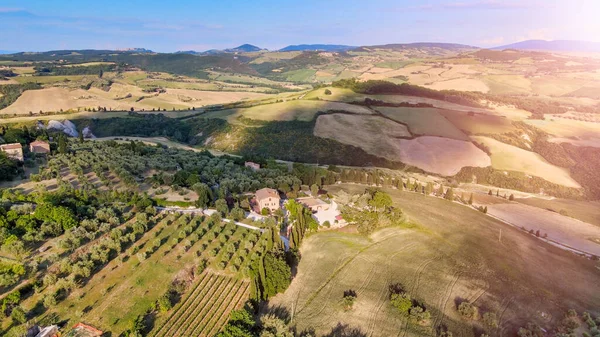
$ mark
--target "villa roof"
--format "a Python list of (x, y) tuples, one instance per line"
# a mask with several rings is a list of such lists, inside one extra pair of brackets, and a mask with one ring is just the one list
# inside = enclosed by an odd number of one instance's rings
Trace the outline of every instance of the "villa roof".
[(257, 190), (255, 194), (257, 200), (260, 200), (268, 198), (280, 198), (279, 195), (279, 194), (276, 190), (268, 188), (262, 188), (264, 189)]

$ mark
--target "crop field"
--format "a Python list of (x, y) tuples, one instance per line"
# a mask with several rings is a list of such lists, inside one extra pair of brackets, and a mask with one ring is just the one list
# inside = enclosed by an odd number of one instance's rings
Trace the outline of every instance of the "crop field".
[(225, 118), (232, 122), (240, 116), (251, 119), (270, 121), (276, 120), (283, 121), (299, 120), (304, 121), (309, 121), (313, 119), (316, 113), (320, 111), (325, 112), (330, 110), (345, 111), (360, 114), (372, 114), (372, 111), (364, 107), (338, 102), (317, 101), (309, 100), (291, 100), (286, 102), (258, 105), (253, 107), (240, 109), (234, 109), (210, 112), (202, 116), (209, 118)]
[(452, 176), (459, 172), (461, 168), (466, 166), (481, 167), (486, 167), (491, 165), (491, 161), (489, 156), (470, 142), (431, 136), (423, 136), (412, 139), (400, 139), (397, 144), (399, 157), (402, 162), (422, 169), (426, 171), (447, 176)]
[(580, 138), (582, 139), (598, 137), (600, 133), (600, 123), (596, 123), (562, 118), (554, 117), (546, 118), (546, 120), (527, 120), (526, 123), (527, 123), (541, 129), (546, 132), (555, 136), (569, 138), (574, 137), (575, 139)]
[(554, 143), (568, 143), (577, 146), (600, 147), (600, 138), (594, 137), (586, 137), (582, 139), (578, 137), (578, 138), (556, 137), (552, 137), (548, 139), (548, 141)]
[(361, 148), (369, 153), (391, 159), (398, 159), (398, 153), (396, 144), (399, 137), (411, 137), (410, 131), (404, 125), (387, 120), (378, 116), (341, 114), (330, 114), (318, 116), (314, 131), (314, 135), (319, 137), (333, 139), (345, 144), (356, 146)]
[(436, 90), (450, 90), (469, 91), (473, 91), (486, 93), (490, 91), (490, 88), (482, 80), (475, 78), (470, 78), (460, 78), (444, 80), (440, 80), (433, 83), (424, 85), (426, 87)]
[(503, 143), (487, 137), (479, 136), (472, 136), (474, 140), (487, 146), (491, 152), (492, 165), (495, 169), (522, 172), (530, 175), (537, 176), (551, 182), (569, 187), (579, 188), (580, 186), (569, 174), (568, 170), (550, 164), (545, 159), (535, 152), (527, 151), (517, 147)]
[[(200, 300), (208, 301), (215, 311), (223, 315), (215, 315), (214, 319), (202, 321), (208, 332), (214, 333), (224, 324), (228, 313), (237, 303), (229, 303), (234, 300), (243, 302), (248, 294), (248, 284), (239, 272), (250, 260), (245, 258), (260, 245), (256, 244), (259, 233), (232, 224), (220, 223), (215, 224), (203, 216), (192, 217), (188, 215), (164, 214), (160, 213), (156, 219), (157, 223), (141, 236), (131, 247), (112, 259), (79, 288), (75, 289), (60, 305), (53, 308), (50, 312), (68, 320), (70, 325), (82, 320), (104, 329), (119, 333), (127, 328), (132, 319), (144, 313), (150, 305), (165, 293), (173, 278), (196, 279), (186, 294), (198, 294), (193, 291), (205, 289), (201, 280), (218, 279), (223, 283), (224, 288), (206, 288)], [(33, 309), (43, 294), (34, 294), (22, 303), (25, 308)], [(193, 276), (200, 260), (207, 261), (208, 269), (205, 273)], [(158, 316), (157, 323), (166, 321), (174, 312), (169, 311), (166, 317)], [(139, 251), (146, 255), (142, 261), (135, 253)], [(186, 303), (184, 298), (196, 298), (185, 294), (180, 307)], [(236, 250), (231, 248), (234, 244), (243, 248)], [(224, 300), (224, 294), (235, 296)]]
[(502, 117), (484, 114), (477, 114), (470, 116), (464, 112), (445, 110), (439, 110), (439, 113), (451, 122), (455, 126), (459, 129), (468, 134), (501, 134), (510, 132), (514, 130), (512, 123), (509, 119)]
[(77, 82), (92, 76), (84, 75), (70, 75), (66, 76), (19, 76), (14, 78), (15, 81), (22, 83), (33, 82), (43, 84), (51, 84), (63, 82), (68, 82), (72, 81)]
[(554, 199), (549, 200), (538, 198), (517, 198), (516, 201), (525, 204), (565, 215), (600, 227), (600, 201), (579, 201), (575, 200), (552, 198)]
[(442, 115), (440, 110), (433, 108), (410, 108), (402, 107), (398, 108), (392, 107), (378, 107), (375, 109), (387, 117), (407, 125), (412, 134), (418, 135), (443, 137), (458, 140), (469, 140), (468, 136), (461, 131)]
[[(457, 312), (457, 304), (466, 299), (480, 308), (480, 313), (489, 312), (495, 313), (499, 321), (499, 328), (486, 331), (489, 335), (507, 336), (516, 334), (518, 327), (533, 319), (542, 319), (537, 308), (544, 307), (551, 320), (560, 320), (566, 309), (578, 306), (571, 299), (585, 299), (582, 304), (594, 308), (600, 303), (600, 290), (596, 281), (600, 274), (593, 262), (558, 249), (469, 208), (445, 200), (397, 190), (388, 190), (395, 204), (402, 208), (409, 220), (408, 225), (381, 229), (368, 237), (355, 234), (331, 231), (314, 234), (306, 239), (301, 248), (302, 259), (296, 276), (288, 290), (271, 301), (272, 306), (281, 305), (289, 310), (299, 331), (313, 326), (318, 334), (325, 334), (340, 325), (358, 329), (367, 336), (435, 336), (437, 329), (446, 327), (457, 336), (478, 336), (486, 330), (481, 323), (463, 320)], [(389, 303), (389, 286), (397, 282), (432, 314), (428, 325), (419, 325), (407, 322)], [(352, 309), (345, 311), (341, 302), (345, 290), (355, 290), (357, 297)], [(335, 193), (342, 189), (354, 193), (363, 191), (364, 187), (343, 184), (327, 187), (328, 192)], [(557, 269), (570, 271), (556, 274)], [(502, 229), (502, 240), (497, 239)]]
[(150, 336), (154, 337), (185, 336), (197, 336), (210, 337), (219, 331), (226, 322), (230, 312), (241, 307), (247, 299), (249, 292), (249, 282), (242, 280), (237, 280), (229, 277), (208, 272), (201, 275), (199, 281), (188, 294), (173, 311), (170, 317), (161, 325), (154, 329)]
[(600, 255), (600, 227), (550, 211), (527, 205), (515, 203), (506, 203), (502, 204), (494, 204), (488, 206), (488, 213), (496, 217), (505, 221), (522, 227), (526, 230), (540, 231), (541, 236), (547, 235), (548, 239), (556, 241), (585, 252), (596, 255)]

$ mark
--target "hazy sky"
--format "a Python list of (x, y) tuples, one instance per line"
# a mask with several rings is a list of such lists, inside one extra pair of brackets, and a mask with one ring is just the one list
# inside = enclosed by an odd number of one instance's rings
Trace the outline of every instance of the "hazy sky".
[(453, 42), (485, 47), (502, 45), (528, 39), (574, 39), (600, 42), (600, 0), (432, 0), (414, 1), (392, 0), (277, 0), (210, 0), (180, 0), (176, 1), (154, 0), (87, 1), (79, 0), (0, 0), (0, 50), (21, 51), (38, 51), (58, 49), (111, 49), (142, 47), (163, 52), (233, 47), (245, 43), (251, 43), (264, 48), (277, 49), (290, 44), (321, 43), (360, 45), (417, 42)]

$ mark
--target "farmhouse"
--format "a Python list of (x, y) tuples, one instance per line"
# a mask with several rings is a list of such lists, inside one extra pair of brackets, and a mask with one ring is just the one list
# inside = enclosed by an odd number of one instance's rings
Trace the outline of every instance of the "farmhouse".
[(48, 142), (38, 140), (31, 143), (30, 144), (30, 152), (40, 154), (46, 154), (50, 152), (50, 146)]
[(252, 162), (245, 162), (244, 166), (247, 167), (248, 167), (256, 171), (260, 169), (260, 164)]
[(257, 205), (259, 210), (266, 208), (273, 212), (280, 208), (280, 198), (279, 194), (276, 190), (268, 188), (262, 188), (264, 189), (257, 190), (255, 194), (256, 200)]
[(324, 211), (328, 210), (330, 208), (330, 204), (329, 204), (322, 200), (317, 198), (311, 197), (307, 197), (305, 198), (301, 198), (297, 199), (298, 202), (302, 204), (313, 212)]
[(56, 325), (50, 325), (52, 326), (48, 326), (40, 330), (39, 333), (36, 334), (35, 337), (56, 337), (60, 336), (60, 334), (58, 330), (58, 326)]
[(8, 157), (22, 161), (24, 160), (23, 151), (22, 147), (20, 143), (10, 143), (12, 144), (8, 144), (0, 145), (0, 150), (6, 153)]

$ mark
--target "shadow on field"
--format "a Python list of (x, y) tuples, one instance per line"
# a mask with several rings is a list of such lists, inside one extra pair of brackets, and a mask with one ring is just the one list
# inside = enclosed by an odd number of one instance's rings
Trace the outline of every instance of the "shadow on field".
[(337, 322), (339, 323), (332, 329), (330, 333), (329, 333), (323, 336), (326, 337), (366, 337), (367, 335), (358, 328), (353, 328), (348, 325)]

